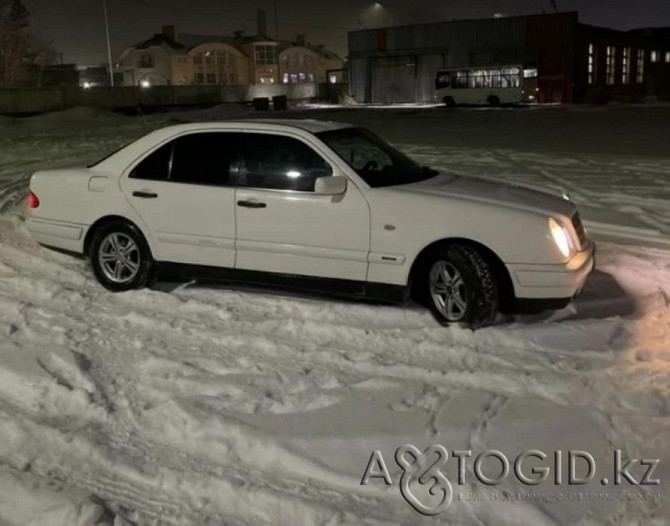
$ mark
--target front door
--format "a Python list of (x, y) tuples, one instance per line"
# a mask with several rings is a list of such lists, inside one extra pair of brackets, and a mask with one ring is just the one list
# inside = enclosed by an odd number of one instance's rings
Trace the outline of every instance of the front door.
[(150, 230), (155, 259), (162, 261), (233, 268), (235, 264), (235, 215), (233, 177), (240, 135), (229, 132), (198, 132), (181, 136), (155, 150), (141, 161), (122, 182), (122, 192)]
[(315, 178), (337, 174), (337, 168), (327, 161), (310, 145), (302, 139), (288, 135), (261, 133), (243, 133), (238, 184), (235, 197), (237, 234), (237, 259), (236, 268), (243, 269), (352, 280), (365, 281), (367, 273), (369, 248), (369, 208), (367, 202), (356, 186), (349, 182), (346, 193), (336, 196), (318, 195), (314, 193)]

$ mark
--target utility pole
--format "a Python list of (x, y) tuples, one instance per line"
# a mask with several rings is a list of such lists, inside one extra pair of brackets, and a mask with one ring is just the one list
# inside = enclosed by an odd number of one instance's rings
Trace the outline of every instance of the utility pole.
[(107, 0), (103, 0), (103, 6), (105, 21), (106, 31), (107, 49), (109, 70), (110, 80), (110, 85), (114, 88), (114, 80), (112, 59), (111, 46), (110, 35), (108, 14), (107, 7)]
[(274, 14), (275, 34), (275, 40), (279, 40), (278, 18), (278, 0), (274, 0)]

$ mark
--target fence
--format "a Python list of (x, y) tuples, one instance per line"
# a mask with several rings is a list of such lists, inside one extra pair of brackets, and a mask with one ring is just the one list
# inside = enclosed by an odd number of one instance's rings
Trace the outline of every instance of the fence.
[(230, 86), (154, 86), (149, 88), (133, 87), (97, 87), (86, 89), (75, 87), (20, 89), (10, 89), (0, 90), (0, 114), (9, 115), (39, 113), (62, 110), (77, 106), (88, 106), (106, 109), (153, 108), (188, 105), (202, 105), (229, 102), (247, 102), (256, 97), (272, 97), (278, 95), (286, 95), (289, 100), (306, 100), (331, 98), (334, 89), (325, 84), (306, 83), (301, 84), (248, 85)]

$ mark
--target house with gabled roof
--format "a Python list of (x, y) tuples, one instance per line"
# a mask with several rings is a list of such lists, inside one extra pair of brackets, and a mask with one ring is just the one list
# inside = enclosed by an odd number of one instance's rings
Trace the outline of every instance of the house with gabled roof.
[(307, 43), (304, 35), (298, 35), (294, 41), (274, 40), (265, 34), (265, 25), (260, 16), (258, 34), (246, 36), (242, 30), (231, 36), (188, 34), (178, 34), (175, 26), (164, 26), (162, 32), (155, 35), (126, 49), (116, 61), (115, 75), (120, 85), (148, 87), (158, 85), (185, 86), (229, 86), (275, 84), (323, 83), (329, 81), (328, 72), (343, 69), (343, 59), (322, 46), (315, 46)]

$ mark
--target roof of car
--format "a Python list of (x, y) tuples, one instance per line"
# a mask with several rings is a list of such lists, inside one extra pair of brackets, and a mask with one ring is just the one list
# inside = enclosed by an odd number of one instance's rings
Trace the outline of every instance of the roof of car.
[(331, 121), (324, 121), (312, 119), (245, 119), (239, 122), (255, 123), (272, 125), (285, 126), (302, 129), (311, 133), (316, 133), (340, 129), (353, 127), (353, 124)]

